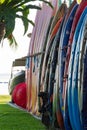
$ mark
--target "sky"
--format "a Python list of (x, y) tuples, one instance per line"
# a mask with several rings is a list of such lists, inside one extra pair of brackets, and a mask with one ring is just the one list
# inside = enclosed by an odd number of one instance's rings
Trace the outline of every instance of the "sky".
[[(24, 30), (22, 21), (18, 19), (16, 19), (16, 23), (14, 32), (13, 33), (15, 37), (18, 44), (18, 45), (17, 49), (13, 49), (10, 47), (7, 39), (4, 40), (3, 47), (0, 43), (0, 74), (10, 73), (11, 71), (12, 62), (15, 58), (19, 58), (27, 55), (29, 46), (30, 39), (29, 38), (27, 35), (30, 31), (31, 34), (33, 26), (29, 24), (29, 27), (27, 32), (26, 35), (23, 36)], [(29, 16), (29, 18), (33, 20), (34, 22), (36, 11), (37, 10), (31, 10)]]

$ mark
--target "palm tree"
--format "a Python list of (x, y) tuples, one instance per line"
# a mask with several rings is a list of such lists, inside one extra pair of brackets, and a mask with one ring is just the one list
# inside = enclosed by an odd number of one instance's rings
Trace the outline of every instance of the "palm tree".
[[(33, 3), (38, 0), (0, 0), (0, 42), (3, 41), (4, 38), (7, 38), (9, 41), (10, 45), (14, 45), (13, 44), (17, 45), (17, 43), (12, 33), (13, 33), (15, 26), (15, 19), (18, 18), (22, 20), (24, 27), (24, 34), (27, 32), (28, 26), (30, 22), (33, 26), (34, 25), (33, 20), (32, 22), (29, 18), (28, 20), (29, 10), (30, 9), (41, 9), (41, 7), (36, 5), (33, 5), (29, 2), (33, 2)], [(42, 1), (51, 6), (52, 7), (51, 3), (46, 0), (39, 0), (37, 1)]]

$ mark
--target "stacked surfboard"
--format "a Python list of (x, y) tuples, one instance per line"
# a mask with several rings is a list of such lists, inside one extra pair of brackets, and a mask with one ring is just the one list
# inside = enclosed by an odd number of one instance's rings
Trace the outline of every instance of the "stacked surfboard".
[(41, 117), (43, 123), (48, 127), (56, 128), (60, 128), (66, 130), (87, 130), (87, 99), (86, 101), (87, 93), (87, 87), (86, 89), (87, 80), (86, 82), (87, 76), (87, 1), (85, 0), (79, 2), (75, 0), (71, 2), (71, 0), (67, 6), (66, 2), (62, 2), (57, 0), (50, 0), (54, 8), (52, 9), (51, 7), (44, 3), (41, 5), (42, 9), (37, 11), (35, 22), (35, 26), (34, 26), (29, 47), (29, 51), (26, 60), (26, 73), (27, 95), (27, 103), (26, 105), (29, 112), (37, 116)]
[(42, 10), (37, 10), (37, 12), (35, 22), (35, 26), (34, 26), (31, 38), (29, 49), (28, 56), (26, 64), (27, 67), (26, 70), (27, 79), (26, 77), (27, 89), (27, 107), (28, 111), (29, 111), (33, 114), (37, 115), (37, 116), (41, 113), (38, 113), (38, 86), (39, 70), (40, 63), (41, 57), (44, 53), (42, 49), (44, 48), (44, 44), (46, 39), (47, 34), (48, 36), (48, 31), (49, 25), (54, 14), (55, 14), (57, 7), (57, 0), (53, 0), (52, 3), (52, 4), (54, 8), (53, 10), (51, 7), (44, 3), (41, 6)]

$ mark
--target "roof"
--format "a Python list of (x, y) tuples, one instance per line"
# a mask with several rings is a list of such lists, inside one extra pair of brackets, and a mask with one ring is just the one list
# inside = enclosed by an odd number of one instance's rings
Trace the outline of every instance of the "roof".
[(12, 67), (21, 66), (25, 66), (26, 58), (27, 57), (22, 57), (24, 58), (19, 58), (14, 60), (12, 64)]

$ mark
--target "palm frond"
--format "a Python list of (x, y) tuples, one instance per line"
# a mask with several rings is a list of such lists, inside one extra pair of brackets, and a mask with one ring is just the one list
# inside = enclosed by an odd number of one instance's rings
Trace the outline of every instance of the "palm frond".
[[(9, 44), (12, 48), (13, 47), (17, 48), (18, 44), (16, 41), (15, 37), (12, 35), (14, 34), (10, 34), (7, 38), (9, 42)], [(13, 45), (13, 43), (14, 43), (14, 44)]]
[(16, 17), (21, 19), (21, 18), (25, 19), (34, 26), (35, 25), (33, 21), (28, 19), (29, 18), (23, 17), (25, 16), (21, 16), (17, 14), (16, 13)]
[(9, 1), (8, 6), (12, 6), (12, 7), (17, 5), (23, 2), (25, 0), (10, 0), (10, 3)]
[[(24, 27), (24, 34), (27, 32), (29, 23), (28, 24), (28, 20), (22, 18), (23, 23)], [(22, 13), (23, 17), (28, 18), (29, 10), (23, 10)], [(22, 7), (25, 9), (25, 6)]]
[[(32, 20), (28, 19), (29, 11), (29, 9), (40, 9), (42, 8), (38, 5), (34, 5), (34, 2), (39, 1), (41, 1), (47, 4), (51, 7), (53, 8), (52, 4), (50, 4), (52, 3), (46, 0), (0, 0), (0, 21), (4, 20), (5, 24), (6, 30), (5, 38), (9, 38), (8, 39), (10, 43), (10, 47), (11, 45), (11, 44), (15, 43), (16, 45), (16, 41), (13, 35), (12, 34), (13, 30), (14, 32), (15, 24), (15, 20), (16, 18), (20, 18), (22, 20), (24, 27), (24, 34), (27, 32), (29, 23), (33, 25), (34, 27), (34, 24)], [(21, 15), (17, 13), (20, 12), (21, 12)], [(33, 2), (33, 4), (29, 3), (32, 2)]]
[(17, 13), (18, 12), (23, 12), (30, 9), (36, 9), (41, 10), (41, 7), (39, 6), (28, 4), (30, 5), (28, 5), (23, 8), (20, 7), (15, 9)]
[[(35, 25), (34, 22), (26, 17), (25, 16), (23, 13), (23, 16), (21, 15), (16, 14), (16, 17), (22, 19), (22, 21), (24, 25), (24, 30), (25, 28), (24, 35), (26, 33), (28, 28), (28, 24), (30, 23), (34, 26)], [(26, 12), (22, 12), (24, 13)]]
[[(51, 2), (49, 2), (46, 0), (22, 0), (21, 3), (16, 4), (15, 7), (17, 8), (21, 6), (30, 2), (41, 1), (47, 4), (52, 8), (54, 7), (52, 6)], [(11, 5), (12, 7), (12, 2)]]
[[(0, 0), (0, 4), (3, 4), (5, 2), (5, 0)], [(7, 0), (6, 1), (7, 1)]]
[(5, 24), (6, 30), (5, 38), (10, 34), (12, 33), (15, 27), (15, 16), (16, 18), (15, 10), (13, 10), (9, 7), (5, 6), (4, 8), (0, 10), (0, 21), (4, 20)]
[(23, 12), (24, 9), (20, 7), (15, 9), (16, 13), (19, 12)]
[(41, 7), (39, 6), (28, 4), (30, 5), (27, 5), (24, 9), (24, 11), (30, 9), (37, 9), (41, 10)]
[[(6, 5), (12, 0), (0, 0), (0, 3), (4, 5)], [(2, 2), (1, 3), (1, 1), (2, 1)]]

